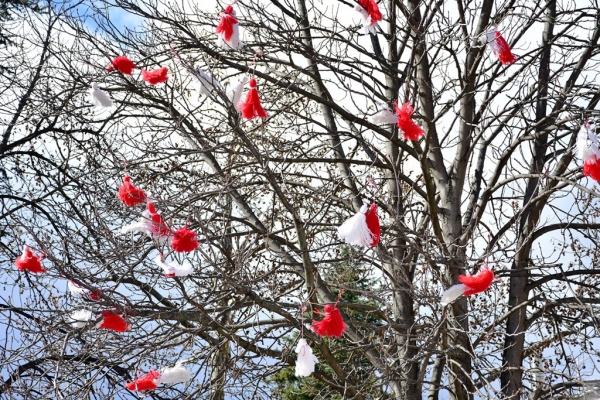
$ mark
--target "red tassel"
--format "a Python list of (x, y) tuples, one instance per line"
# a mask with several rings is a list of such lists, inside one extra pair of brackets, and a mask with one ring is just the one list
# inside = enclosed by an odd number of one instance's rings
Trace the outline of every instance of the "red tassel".
[(182, 227), (184, 228), (179, 229), (173, 233), (173, 237), (171, 242), (171, 246), (175, 251), (180, 252), (184, 252), (188, 253), (196, 249), (200, 245), (196, 237), (196, 233), (190, 230), (186, 227)]
[(163, 67), (152, 71), (142, 70), (142, 79), (151, 85), (157, 85), (155, 84), (166, 82), (168, 79), (167, 73), (169, 68)]
[(126, 75), (132, 75), (133, 70), (136, 66), (130, 59), (125, 56), (118, 56), (112, 61), (112, 65), (107, 68), (107, 72), (111, 72), (116, 69), (120, 72)]
[(219, 24), (216, 29), (216, 34), (222, 34), (225, 41), (230, 42), (234, 33), (234, 25), (238, 24), (238, 20), (234, 17), (234, 10), (232, 5), (228, 5), (224, 11), (221, 15)]
[(595, 181), (600, 183), (600, 162), (594, 157), (593, 156), (590, 160), (586, 161), (584, 161), (583, 174), (586, 176), (590, 177), (595, 180)]
[(41, 261), (42, 256), (37, 256), (25, 245), (23, 249), (23, 253), (14, 263), (18, 270), (23, 271), (28, 271), (34, 273), (43, 273), (48, 271), (42, 267)]
[(373, 247), (377, 246), (380, 240), (381, 229), (379, 219), (377, 213), (377, 204), (372, 204), (366, 214), (366, 223), (368, 228), (371, 233), (372, 240), (369, 246)]
[(111, 310), (102, 310), (103, 319), (95, 327), (99, 329), (104, 329), (111, 330), (117, 332), (125, 332), (130, 330), (131, 326), (119, 315), (115, 314), (115, 312)]
[(150, 215), (152, 221), (151, 228), (151, 234), (154, 236), (162, 237), (170, 235), (171, 231), (170, 231), (161, 215), (158, 213), (153, 203), (149, 202), (147, 204), (147, 210)]
[(160, 373), (152, 369), (143, 377), (139, 378), (132, 382), (126, 383), (126, 389), (133, 391), (140, 391), (153, 390), (157, 389), (158, 385), (160, 382)]
[(345, 330), (345, 324), (338, 308), (332, 305), (325, 305), (325, 316), (323, 320), (313, 322), (312, 327), (313, 331), (320, 336), (335, 337), (341, 337)]
[(410, 102), (405, 102), (400, 109), (396, 103), (395, 108), (396, 114), (398, 117), (398, 125), (399, 129), (403, 132), (404, 139), (411, 140), (419, 140), (424, 134), (423, 129), (410, 118), (414, 112), (414, 110)]
[(517, 61), (517, 59), (512, 53), (509, 45), (505, 39), (504, 39), (499, 31), (495, 31), (495, 39), (496, 45), (494, 51), (497, 55), (503, 66), (504, 65), (509, 65)]
[(123, 179), (123, 184), (119, 188), (118, 195), (123, 204), (127, 206), (132, 207), (143, 203), (146, 199), (146, 194), (143, 190), (139, 189), (132, 185), (129, 176), (125, 176)]
[(467, 290), (462, 294), (467, 296), (483, 292), (489, 288), (494, 280), (494, 274), (492, 270), (486, 264), (479, 270), (477, 274), (473, 275), (463, 275), (459, 276), (459, 280), (463, 285), (467, 286)]
[(368, 26), (372, 26), (374, 25), (383, 19), (383, 17), (381, 13), (377, 3), (373, 0), (358, 0), (359, 5), (366, 11), (369, 16)]
[(256, 86), (256, 81), (253, 77), (249, 82), (250, 89), (248, 92), (244, 101), (240, 106), (241, 111), (244, 118), (250, 120), (256, 117), (265, 118), (267, 117), (267, 114), (261, 105), (260, 100)]

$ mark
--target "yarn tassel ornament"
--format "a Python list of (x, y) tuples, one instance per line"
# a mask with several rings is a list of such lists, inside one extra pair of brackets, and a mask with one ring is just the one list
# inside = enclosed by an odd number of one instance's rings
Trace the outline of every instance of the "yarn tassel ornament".
[(220, 21), (216, 29), (216, 32), (218, 36), (218, 40), (217, 42), (220, 47), (226, 48), (230, 48), (234, 50), (239, 50), (244, 46), (240, 39), (239, 28), (239, 22), (235, 16), (234, 6), (228, 5), (220, 16)]
[(142, 70), (142, 79), (146, 82), (153, 86), (159, 83), (167, 82), (168, 78), (168, 67), (162, 67), (152, 71)]
[(338, 236), (347, 243), (351, 245), (358, 245), (368, 247), (374, 247), (379, 243), (381, 230), (379, 220), (377, 213), (377, 204), (372, 204), (371, 206), (363, 205), (360, 211), (343, 223), (338, 229)]
[(384, 18), (380, 10), (378, 5), (375, 0), (358, 0), (358, 4), (355, 5), (355, 10), (359, 12), (361, 16), (362, 21), (365, 31), (374, 33), (377, 27), (379, 22)]
[(398, 118), (398, 123), (397, 121), (398, 128), (402, 131), (404, 139), (416, 141), (423, 137), (425, 133), (422, 127), (415, 123), (411, 118), (414, 110), (410, 102), (406, 102), (401, 107), (395, 106), (395, 111)]
[(129, 323), (119, 315), (111, 310), (103, 310), (102, 313), (102, 320), (96, 324), (96, 329), (104, 329), (111, 330), (117, 332), (124, 332), (129, 331), (131, 327)]
[(41, 260), (42, 256), (36, 256), (33, 252), (28, 246), (24, 245), (22, 255), (16, 260), (14, 264), (19, 271), (28, 271), (34, 273), (43, 273), (48, 271), (42, 267)]
[(239, 80), (230, 84), (231, 89), (227, 93), (229, 99), (232, 103), (237, 111), (241, 112), (240, 104), (243, 92), (243, 89), (246, 83), (248, 82), (249, 78), (247, 75), (244, 75), (241, 80)]
[(94, 319), (92, 312), (88, 310), (78, 310), (71, 313), (67, 319), (67, 322), (70, 323), (73, 328), (78, 329), (84, 328), (88, 322)]
[(183, 252), (188, 253), (194, 251), (200, 244), (196, 237), (196, 233), (185, 227), (179, 229), (174, 232), (171, 241), (171, 246), (174, 251), (181, 253)]
[(111, 65), (107, 68), (107, 72), (111, 72), (117, 69), (121, 73), (127, 75), (132, 75), (133, 70), (137, 66), (130, 59), (125, 56), (118, 56), (113, 60)]
[(137, 379), (132, 382), (126, 383), (125, 387), (131, 391), (142, 391), (153, 390), (157, 389), (158, 385), (160, 382), (160, 373), (152, 368), (146, 375)]
[(178, 364), (173, 367), (167, 368), (163, 370), (160, 374), (160, 378), (159, 379), (160, 383), (167, 384), (172, 384), (186, 382), (191, 380), (192, 376), (191, 372), (184, 367)]
[(200, 94), (207, 96), (210, 96), (212, 92), (219, 91), (223, 94), (225, 91), (220, 81), (215, 78), (211, 75), (207, 73), (200, 68), (195, 69), (190, 67), (186, 67), (191, 74), (200, 84)]
[(162, 258), (159, 254), (154, 260), (155, 263), (164, 270), (165, 277), (182, 277), (187, 276), (193, 273), (193, 268), (191, 264), (185, 261), (183, 264), (178, 264), (174, 262), (162, 261)]
[(320, 336), (335, 337), (341, 337), (345, 330), (345, 324), (338, 308), (334, 305), (325, 305), (324, 309), (325, 311), (325, 315), (317, 311), (315, 312), (324, 316), (323, 320), (313, 322), (312, 326), (312, 330)]
[(113, 106), (113, 102), (109, 95), (98, 87), (97, 83), (93, 82), (91, 85), (91, 88), (89, 92), (89, 100), (92, 104), (96, 106), (109, 107)]
[(83, 298), (88, 299), (94, 301), (100, 301), (100, 295), (103, 292), (99, 289), (89, 290), (83, 287), (72, 281), (68, 281), (68, 287), (71, 294), (75, 297)]
[(249, 82), (249, 90), (244, 101), (240, 105), (241, 112), (244, 118), (249, 120), (253, 119), (257, 117), (263, 118), (267, 118), (267, 114), (263, 108), (261, 104), (257, 88), (256, 87), (256, 81), (253, 77)]
[(462, 295), (468, 296), (484, 292), (489, 288), (495, 279), (493, 271), (488, 266), (486, 262), (475, 275), (460, 275), (458, 280), (462, 283), (453, 286), (446, 290), (442, 295), (440, 303), (443, 305), (448, 305)]
[(318, 363), (318, 358), (314, 356), (312, 350), (304, 338), (301, 338), (295, 350), (298, 355), (297, 360), (295, 366), (295, 377), (308, 377), (314, 372), (315, 368), (315, 364)]
[(583, 160), (583, 174), (591, 178), (600, 183), (600, 153), (598, 143), (598, 138), (595, 132), (596, 128), (595, 125), (590, 125), (586, 123), (580, 129), (577, 139), (578, 156)]
[(145, 192), (141, 189), (137, 188), (132, 184), (129, 176), (125, 176), (123, 179), (123, 184), (119, 188), (118, 195), (121, 202), (127, 206), (132, 207), (141, 204), (146, 201), (147, 197)]
[(517, 61), (517, 59), (512, 53), (509, 45), (495, 26), (492, 30), (486, 33), (485, 39), (488, 45), (492, 51), (499, 59), (502, 65), (509, 65)]
[(369, 118), (371, 122), (378, 125), (397, 124), (398, 122), (398, 117), (395, 112), (390, 109), (387, 104), (378, 102), (377, 103), (378, 112)]

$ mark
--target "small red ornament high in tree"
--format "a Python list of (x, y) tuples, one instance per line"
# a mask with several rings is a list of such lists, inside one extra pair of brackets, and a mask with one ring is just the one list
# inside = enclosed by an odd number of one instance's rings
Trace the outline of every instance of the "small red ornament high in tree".
[[(329, 305), (329, 304), (324, 307), (325, 312), (323, 320), (319, 321), (314, 321), (312, 325), (312, 330), (320, 336), (335, 337), (341, 337), (346, 329), (345, 324), (340, 312), (336, 305)], [(322, 315), (324, 314), (317, 312), (315, 312)]]
[(111, 65), (107, 68), (107, 72), (111, 72), (117, 70), (123, 74), (128, 75), (132, 75), (133, 70), (136, 66), (130, 59), (125, 56), (118, 56), (113, 60)]
[(21, 256), (15, 261), (15, 265), (19, 271), (28, 271), (34, 273), (43, 273), (48, 271), (42, 267), (41, 261), (42, 257), (34, 254), (29, 247), (25, 245), (23, 248), (23, 252)]
[(146, 201), (147, 197), (145, 191), (141, 189), (137, 188), (132, 184), (129, 176), (125, 176), (123, 179), (123, 184), (119, 188), (118, 195), (121, 202), (127, 206), (132, 207), (139, 205)]
[(261, 104), (257, 88), (256, 80), (253, 77), (249, 82), (249, 86), (250, 88), (244, 100), (240, 105), (240, 109), (244, 118), (250, 120), (257, 117), (263, 118), (267, 118), (267, 113), (263, 108)]

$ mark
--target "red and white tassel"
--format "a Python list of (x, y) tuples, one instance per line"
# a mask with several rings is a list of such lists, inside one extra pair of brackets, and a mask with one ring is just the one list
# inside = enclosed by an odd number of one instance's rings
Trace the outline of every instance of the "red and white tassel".
[[(340, 312), (338, 308), (334, 305), (329, 305), (329, 304), (324, 307), (325, 312), (323, 320), (318, 321), (314, 321), (312, 325), (312, 330), (320, 336), (335, 337), (341, 337), (346, 329), (345, 324)], [(323, 314), (319, 312), (315, 313)]]
[(152, 71), (142, 70), (142, 79), (149, 84), (153, 86), (159, 83), (167, 82), (168, 78), (168, 67), (161, 67), (163, 68), (158, 68)]
[(239, 28), (239, 24), (233, 6), (229, 4), (220, 16), (220, 21), (216, 29), (216, 32), (218, 36), (218, 46), (225, 48), (230, 48), (236, 50), (243, 48), (243, 43), (240, 39)]
[(165, 277), (182, 277), (187, 276), (193, 273), (193, 269), (192, 265), (188, 262), (184, 262), (183, 264), (178, 264), (174, 262), (170, 261), (162, 261), (162, 256), (158, 255), (154, 260), (156, 264), (164, 270)]
[(67, 319), (67, 322), (70, 323), (73, 328), (78, 329), (84, 328), (88, 322), (94, 319), (92, 312), (88, 310), (82, 309), (83, 310), (78, 310), (71, 313)]
[(180, 253), (184, 252), (187, 253), (194, 251), (200, 244), (196, 237), (196, 233), (185, 227), (179, 229), (172, 233), (171, 244), (172, 249)]
[(127, 206), (132, 207), (141, 204), (146, 201), (147, 197), (145, 192), (141, 189), (137, 188), (132, 184), (129, 176), (125, 176), (123, 179), (123, 184), (119, 188), (118, 195), (121, 202)]
[(491, 285), (495, 279), (493, 271), (488, 266), (486, 262), (475, 275), (463, 275), (459, 276), (459, 281), (462, 283), (452, 286), (443, 293), (440, 301), (442, 305), (448, 305), (462, 295), (468, 296), (480, 293), (486, 291)]
[(304, 338), (301, 338), (295, 350), (298, 355), (297, 360), (295, 366), (295, 377), (308, 377), (314, 372), (315, 368), (315, 364), (318, 363), (318, 358), (313, 355), (313, 351)]
[(517, 59), (512, 53), (509, 45), (495, 26), (493, 29), (487, 32), (485, 38), (486, 42), (492, 51), (499, 59), (502, 65), (509, 65), (517, 61)]
[(256, 81), (253, 77), (249, 82), (249, 90), (244, 100), (240, 105), (241, 112), (244, 118), (250, 120), (257, 117), (263, 118), (267, 118), (267, 113), (263, 108), (261, 104), (258, 92), (256, 85)]
[(127, 75), (131, 75), (136, 66), (128, 57), (124, 56), (118, 56), (113, 60), (111, 65), (107, 68), (107, 72), (111, 72), (117, 70), (123, 74)]
[(595, 125), (590, 125), (586, 123), (581, 128), (578, 134), (577, 143), (578, 155), (583, 161), (583, 172), (585, 176), (588, 176), (600, 183), (600, 152), (598, 144), (598, 138), (595, 132), (596, 128)]
[(109, 107), (113, 106), (113, 102), (109, 95), (98, 87), (97, 83), (93, 82), (91, 85), (91, 88), (89, 92), (89, 99), (92, 104), (96, 106)]
[(19, 271), (28, 271), (34, 273), (43, 273), (48, 271), (43, 268), (41, 261), (42, 256), (35, 255), (31, 249), (30, 250), (28, 246), (24, 245), (22, 255), (15, 261), (15, 265)]
[(362, 21), (364, 27), (367, 32), (374, 32), (379, 22), (384, 18), (380, 10), (378, 5), (375, 0), (358, 0), (358, 4), (355, 5), (355, 9), (360, 13)]
[(414, 109), (410, 102), (406, 102), (400, 107), (396, 104), (395, 110), (398, 118), (398, 128), (402, 131), (404, 139), (411, 140), (415, 141), (420, 139), (425, 133), (422, 127), (414, 122), (412, 119), (412, 114), (414, 113)]
[(387, 104), (378, 102), (377, 103), (378, 112), (374, 114), (374, 115), (370, 117), (370, 121), (375, 124), (379, 125), (394, 124), (398, 124), (398, 117), (395, 112), (390, 109)]
[(89, 290), (83, 287), (72, 281), (68, 281), (68, 286), (69, 290), (74, 297), (78, 297), (88, 299), (95, 301), (101, 300), (99, 295), (103, 293), (100, 289)]
[(153, 390), (157, 389), (158, 385), (160, 382), (160, 373), (152, 369), (144, 376), (138, 378), (132, 382), (126, 383), (126, 389), (133, 391), (142, 391)]
[(102, 329), (111, 330), (117, 332), (124, 332), (129, 331), (131, 327), (129, 323), (120, 315), (111, 310), (103, 310), (102, 313), (102, 320), (96, 324), (96, 329)]
[(352, 217), (344, 222), (338, 229), (338, 236), (350, 245), (371, 246), (369, 247), (377, 246), (380, 239), (380, 225), (377, 213), (377, 205), (373, 203), (370, 207), (363, 205), (360, 211)]

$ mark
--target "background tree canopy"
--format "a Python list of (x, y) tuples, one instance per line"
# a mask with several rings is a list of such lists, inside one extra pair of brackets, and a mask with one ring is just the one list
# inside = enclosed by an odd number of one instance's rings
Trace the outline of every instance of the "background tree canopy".
[[(235, 4), (244, 46), (240, 51), (217, 46), (215, 28), (226, 2), (100, 1), (29, 3), (47, 11), (23, 8), (2, 24), (11, 41), (0, 48), (0, 65), (6, 67), (0, 80), (0, 217), (2, 288), (0, 294), (3, 398), (138, 399), (123, 386), (141, 373), (182, 362), (194, 375), (189, 384), (163, 385), (145, 396), (156, 399), (317, 398), (387, 399), (560, 398), (588, 394), (599, 380), (598, 327), (598, 185), (584, 176), (574, 146), (581, 124), (598, 116), (600, 57), (600, 14), (597, 1), (542, 0), (379, 1), (385, 19), (373, 33), (364, 32), (354, 1), (282, 0), (243, 0)], [(143, 210), (121, 205), (116, 194), (125, 174), (150, 194), (169, 227), (187, 226), (199, 234), (202, 246), (186, 256), (172, 252), (168, 245), (141, 234), (121, 234), (122, 226), (139, 220)], [(377, 203), (382, 226), (381, 242), (374, 248), (350, 247), (337, 238), (336, 227), (368, 203)], [(441, 307), (439, 294), (466, 273), (476, 273), (487, 260), (499, 279), (487, 292)], [(409, 102), (415, 106), (414, 118), (427, 133), (420, 141), (405, 141), (396, 126), (371, 123), (377, 105)], [(255, 77), (268, 118), (245, 121), (225, 93), (245, 75)], [(133, 328), (123, 334), (95, 329), (92, 322), (77, 330), (68, 323), (71, 312), (83, 308), (97, 313), (112, 308), (124, 313)], [(348, 328), (341, 339), (321, 339), (309, 329), (325, 304), (334, 304), (343, 289), (339, 306)], [(152, 87), (134, 76), (105, 71), (114, 57), (125, 54), (141, 69), (169, 68), (169, 81)], [(311, 378), (292, 378), (297, 339), (306, 338), (320, 362)], [(496, 25), (519, 60), (505, 67), (480, 39)], [(13, 264), (25, 243), (45, 255), (46, 275), (17, 271)], [(167, 278), (153, 260), (160, 254), (175, 262), (189, 261), (195, 269), (189, 277)], [(66, 286), (69, 279), (88, 289), (102, 289), (100, 302), (88, 302), (71, 296)], [(93, 107), (86, 96), (93, 81), (114, 99), (113, 108)], [(203, 95), (191, 69), (200, 68), (226, 85)]]

